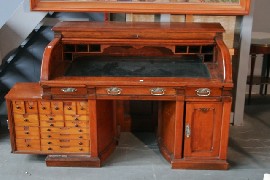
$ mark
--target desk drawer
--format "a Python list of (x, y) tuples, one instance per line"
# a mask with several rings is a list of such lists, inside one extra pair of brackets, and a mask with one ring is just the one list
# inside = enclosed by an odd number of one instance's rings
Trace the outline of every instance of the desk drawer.
[(40, 114), (40, 120), (43, 121), (63, 121), (64, 117), (63, 119), (63, 115), (59, 114), (53, 115), (55, 114)]
[(87, 89), (84, 87), (52, 87), (51, 89), (51, 93), (54, 94), (62, 94), (65, 95), (63, 94), (67, 95), (65, 94), (74, 95), (80, 95), (87, 94)]
[(89, 139), (89, 134), (68, 134), (56, 133), (52, 133), (48, 132), (50, 133), (42, 133), (41, 136), (42, 139), (64, 139), (62, 138), (69, 139)]
[(69, 134), (80, 134), (89, 133), (89, 129), (85, 128), (73, 127), (51, 127), (45, 128), (47, 127), (41, 127), (41, 133), (54, 133)]
[(65, 120), (68, 121), (88, 121), (89, 119), (89, 115), (81, 115), (77, 114), (79, 115), (65, 115)]
[(69, 139), (42, 139), (41, 141), (41, 145), (44, 146), (75, 146), (73, 147), (79, 146), (77, 147), (85, 146), (89, 146), (89, 140), (85, 140), (83, 139), (79, 140)]
[(76, 146), (53, 146), (47, 145), (45, 146), (41, 146), (41, 150), (44, 152), (49, 152), (56, 153), (54, 152), (65, 153), (88, 153), (89, 151), (89, 146), (82, 146), (84, 147)]
[(40, 140), (34, 139), (16, 139), (16, 147), (18, 151), (24, 150), (29, 151), (27, 150), (31, 151), (36, 150), (36, 151), (40, 151)]
[(160, 87), (100, 87), (96, 89), (97, 96), (98, 95), (106, 95), (113, 96), (124, 95), (122, 96), (129, 95), (135, 95), (154, 96), (171, 96), (176, 94), (176, 92), (174, 88)]
[(44, 121), (40, 121), (40, 126), (43, 127), (64, 127), (64, 121), (53, 121), (55, 120), (50, 121), (46, 121), (42, 120)]
[(39, 127), (23, 126), (15, 126), (15, 130), (16, 138), (34, 139), (38, 139), (40, 138)]
[(16, 126), (39, 126), (38, 115), (36, 114), (14, 114), (14, 119)]
[(214, 97), (221, 96), (222, 94), (222, 90), (219, 88), (213, 88), (197, 87), (187, 87), (186, 90), (186, 96), (205, 97)]

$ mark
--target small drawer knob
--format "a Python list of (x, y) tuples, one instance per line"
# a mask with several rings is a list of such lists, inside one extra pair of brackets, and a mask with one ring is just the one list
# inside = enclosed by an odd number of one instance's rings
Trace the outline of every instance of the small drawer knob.
[(51, 131), (51, 129), (47, 129), (47, 131)]
[(50, 148), (49, 146), (48, 150), (52, 150), (51, 146)]
[(83, 148), (79, 148), (80, 151), (83, 151)]
[(77, 116), (74, 120), (76, 121), (79, 120)]
[(53, 127), (54, 125), (55, 124), (50, 124), (50, 127)]
[(79, 125), (77, 124), (75, 124), (75, 127), (79, 127)]
[(25, 132), (25, 134), (29, 134), (29, 132)]
[(49, 138), (51, 138), (51, 135), (46, 136)]
[(71, 110), (72, 110), (72, 108), (70, 106), (66, 109)]
[(83, 106), (82, 108), (81, 106), (80, 110), (84, 110)]
[(59, 107), (55, 107), (55, 110), (59, 110)]
[(83, 143), (81, 142), (79, 142), (79, 145), (83, 145)]
[(29, 109), (33, 109), (33, 107), (31, 106), (29, 106)]
[(48, 142), (47, 144), (52, 144), (52, 142)]
[(53, 117), (49, 117), (49, 120), (53, 120)]
[(16, 109), (20, 109), (20, 106), (16, 106)]
[(29, 122), (29, 120), (28, 119), (24, 119), (24, 122)]
[(80, 132), (83, 132), (83, 130), (81, 129), (77, 130)]
[(43, 105), (42, 110), (46, 110), (46, 106), (45, 108)]
[(28, 147), (30, 147), (30, 144), (25, 145)]
[(82, 137), (84, 136), (79, 136), (80, 139), (84, 138)]

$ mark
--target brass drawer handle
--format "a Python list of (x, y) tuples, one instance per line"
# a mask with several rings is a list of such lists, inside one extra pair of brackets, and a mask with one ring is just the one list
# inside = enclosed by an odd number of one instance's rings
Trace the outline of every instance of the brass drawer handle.
[(62, 88), (61, 91), (65, 93), (72, 93), (77, 91), (77, 89), (75, 88)]
[(197, 95), (198, 96), (205, 97), (210, 96), (211, 92), (212, 91), (208, 88), (198, 88), (200, 89), (196, 89), (195, 91)]
[(185, 130), (185, 134), (188, 139), (191, 135), (191, 129), (189, 125), (190, 124), (187, 124)]
[(160, 87), (156, 88), (151, 88), (150, 91), (151, 95), (157, 96), (161, 96), (165, 94), (165, 89), (163, 88), (158, 88)]
[(107, 90), (107, 94), (110, 95), (120, 95), (122, 91), (122, 89), (117, 87), (113, 87), (105, 89)]

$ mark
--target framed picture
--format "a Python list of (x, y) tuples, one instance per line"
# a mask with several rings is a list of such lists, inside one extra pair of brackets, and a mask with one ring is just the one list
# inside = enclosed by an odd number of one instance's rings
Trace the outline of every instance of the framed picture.
[(31, 10), (38, 11), (55, 11), (60, 12), (64, 11), (75, 12), (99, 12), (122, 13), (157, 13), (180, 14), (188, 14), (221, 15), (240, 15), (249, 14), (250, 0), (30, 0), (31, 4)]

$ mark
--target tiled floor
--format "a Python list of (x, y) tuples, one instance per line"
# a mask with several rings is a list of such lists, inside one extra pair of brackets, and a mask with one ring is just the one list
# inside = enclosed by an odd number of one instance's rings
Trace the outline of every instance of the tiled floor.
[(164, 179), (169, 180), (207, 180), (211, 179), (226, 180), (262, 180), (265, 173), (270, 173), (270, 98), (261, 97), (259, 98), (253, 98), (251, 105), (246, 106), (244, 126), (237, 127), (233, 125), (230, 130), (230, 141), (228, 158), (231, 165), (230, 169), (226, 171), (196, 170), (173, 170), (168, 163), (160, 154), (153, 134), (147, 133), (134, 134), (128, 133), (122, 133), (119, 145), (114, 153), (106, 162), (102, 168), (73, 168), (51, 167), (46, 167), (44, 160), (45, 156), (14, 154), (10, 154), (10, 149), (8, 131), (3, 124), (1, 128), (0, 141), (0, 179), (15, 180), (37, 180), (41, 179), (48, 180), (59, 180), (63, 179), (68, 180), (82, 179), (97, 180), (160, 180)]

